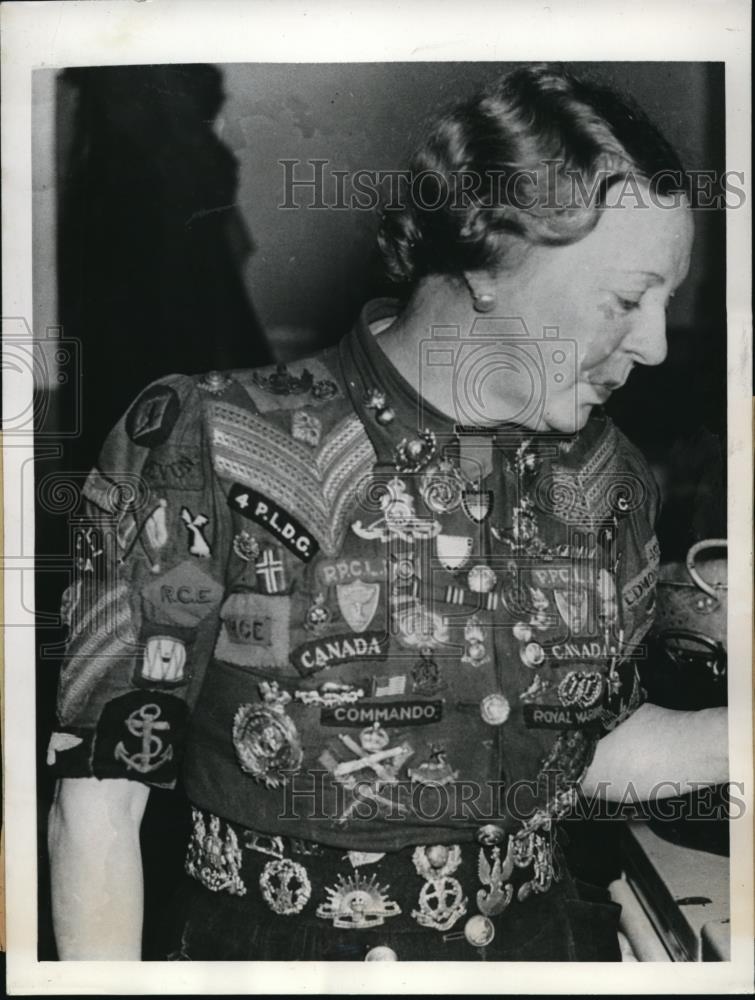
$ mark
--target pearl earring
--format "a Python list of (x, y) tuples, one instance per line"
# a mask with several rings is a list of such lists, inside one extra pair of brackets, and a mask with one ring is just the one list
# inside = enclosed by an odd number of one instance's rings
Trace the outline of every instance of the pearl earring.
[(474, 310), (480, 313), (487, 313), (492, 311), (496, 305), (496, 299), (492, 294), (486, 293), (483, 293), (473, 296), (473, 304)]

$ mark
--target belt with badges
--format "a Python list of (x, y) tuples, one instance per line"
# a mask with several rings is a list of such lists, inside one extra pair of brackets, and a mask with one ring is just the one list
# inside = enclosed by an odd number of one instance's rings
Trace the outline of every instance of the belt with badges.
[[(477, 831), (477, 843), (422, 845), (390, 855), (329, 847), (314, 842), (250, 831), (193, 807), (193, 831), (185, 860), (185, 871), (211, 891), (246, 897), (258, 890), (268, 909), (278, 917), (309, 917), (340, 930), (368, 930), (378, 928), (402, 915), (429, 931), (443, 934), (443, 941), (465, 940), (482, 955), (497, 933), (494, 921), (515, 901), (522, 903), (534, 894), (546, 893), (558, 876), (549, 832), (527, 829), (511, 835), (495, 824), (487, 824)], [(383, 944), (368, 949), (365, 961), (397, 960), (396, 952)], [(412, 906), (398, 903), (391, 882), (405, 893), (414, 883), (412, 875), (421, 877)], [(334, 878), (318, 876), (318, 863), (327, 853), (340, 869)], [(457, 876), (464, 857), (471, 862), (467, 868), (476, 872), (476, 884), (463, 884)], [(244, 867), (250, 855), (257, 856), (256, 887)]]

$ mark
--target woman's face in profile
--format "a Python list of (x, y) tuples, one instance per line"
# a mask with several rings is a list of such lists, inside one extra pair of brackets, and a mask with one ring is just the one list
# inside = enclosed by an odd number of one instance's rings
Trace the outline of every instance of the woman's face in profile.
[[(545, 374), (544, 399), (536, 408), (531, 405), (532, 379), (508, 371), (499, 384), (502, 421), (525, 411), (538, 414), (532, 421), (532, 429), (572, 433), (585, 425), (593, 406), (604, 404), (613, 391), (625, 383), (636, 364), (657, 365), (666, 357), (666, 311), (669, 299), (687, 275), (693, 236), (692, 216), (687, 202), (666, 198), (667, 206), (652, 203), (644, 188), (644, 204), (625, 196), (623, 205), (604, 209), (596, 228), (581, 241), (564, 247), (535, 247), (518, 273), (499, 277), (498, 301), (506, 304), (506, 315), (523, 317), (531, 336), (539, 341)], [(544, 327), (557, 328), (558, 339), (545, 339)]]

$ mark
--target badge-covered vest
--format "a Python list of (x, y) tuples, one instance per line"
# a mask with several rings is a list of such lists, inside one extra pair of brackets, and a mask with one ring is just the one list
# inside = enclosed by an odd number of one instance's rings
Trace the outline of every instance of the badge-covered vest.
[(219, 395), (205, 402), (206, 434), (215, 474), (225, 496), (226, 586), (214, 648), (189, 728), (184, 783), (195, 804), (257, 830), (354, 848), (391, 850), (408, 844), (466, 839), (487, 821), (512, 827), (555, 809), (560, 778), (576, 781), (589, 763), (597, 739), (638, 706), (640, 698), (632, 659), (650, 622), (658, 551), (652, 529), (651, 479), (642, 459), (608, 421), (602, 421), (587, 452), (528, 439), (492, 443), (492, 472), (479, 482), (466, 478), (453, 447), (422, 428), (380, 427), (393, 444), (390, 460), (376, 454), (374, 431), (385, 408), (355, 392), (332, 351), (313, 360), (242, 375), (245, 391)]

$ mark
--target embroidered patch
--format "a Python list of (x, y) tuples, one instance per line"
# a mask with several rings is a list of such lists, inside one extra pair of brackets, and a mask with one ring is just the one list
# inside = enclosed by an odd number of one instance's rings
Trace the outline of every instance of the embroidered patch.
[(295, 668), (304, 676), (345, 662), (365, 660), (383, 660), (387, 657), (389, 641), (387, 636), (381, 631), (367, 631), (361, 634), (334, 635), (324, 639), (307, 642), (299, 646), (291, 652), (290, 659)]
[(306, 563), (312, 559), (319, 549), (318, 543), (310, 532), (294, 517), (273, 501), (254, 490), (236, 482), (231, 487), (228, 497), (228, 506), (243, 516), (265, 528), (278, 538), (293, 554)]
[(175, 390), (166, 385), (156, 385), (145, 390), (137, 400), (127, 414), (125, 425), (130, 439), (136, 444), (143, 447), (153, 447), (163, 443), (169, 436), (177, 420), (180, 410), (179, 398)]
[(352, 630), (359, 633), (364, 632), (372, 621), (376, 613), (380, 596), (380, 584), (355, 581), (349, 584), (336, 584), (336, 591), (338, 604), (344, 619)]
[(343, 583), (348, 583), (358, 580), (363, 580), (368, 582), (385, 580), (387, 576), (387, 561), (385, 557), (365, 558), (353, 557), (338, 559), (323, 559), (316, 564), (316, 573), (319, 583), (325, 587)]
[(194, 626), (207, 617), (220, 602), (223, 592), (221, 585), (202, 570), (198, 564), (187, 560), (174, 567), (163, 576), (151, 582), (141, 590), (144, 617), (155, 623), (188, 627)]
[(652, 593), (655, 587), (657, 579), (657, 571), (660, 560), (660, 552), (658, 542), (655, 536), (644, 546), (647, 563), (638, 573), (623, 586), (622, 593), (624, 603), (627, 608), (632, 609)]
[(178, 698), (158, 691), (132, 691), (114, 699), (106, 704), (100, 717), (94, 742), (93, 770), (96, 777), (135, 777), (149, 775), (152, 782), (172, 783), (175, 779), (179, 746), (183, 739), (187, 710), (186, 704)]
[(204, 530), (209, 523), (208, 517), (204, 514), (193, 515), (187, 507), (182, 507), (180, 513), (181, 518), (187, 529), (189, 536), (189, 546), (188, 550), (190, 554), (200, 558), (209, 558), (211, 554), (211, 548), (204, 534)]
[(315, 448), (319, 445), (321, 434), (321, 423), (318, 417), (304, 410), (295, 410), (292, 415), (292, 421), (291, 430), (293, 438)]
[(147, 640), (142, 663), (141, 678), (152, 683), (159, 683), (173, 685), (183, 684), (185, 678), (184, 669), (186, 661), (186, 647), (180, 639), (169, 636), (150, 636)]
[(192, 490), (201, 490), (204, 484), (199, 448), (167, 447), (157, 452), (153, 452), (143, 466), (143, 477), (156, 487)]
[(347, 527), (346, 519), (363, 484), (376, 461), (374, 449), (358, 417), (348, 417), (330, 431), (316, 450), (295, 440), (260, 416), (226, 403), (211, 403), (210, 416), (212, 427), (213, 459), (216, 472), (225, 480), (238, 481), (269, 498), (306, 525), (327, 555), (334, 557), (339, 554)]
[(249, 592), (230, 594), (221, 610), (222, 624), (215, 647), (214, 658), (242, 666), (280, 668), (288, 666), (290, 617), (290, 598), (282, 596), (272, 596)]
[(378, 723), (394, 727), (426, 725), (441, 722), (443, 715), (443, 702), (439, 700), (431, 701), (408, 700), (391, 703), (364, 701), (356, 704), (321, 709), (320, 720), (321, 725), (327, 727), (362, 727)]
[(522, 709), (525, 725), (529, 728), (578, 729), (601, 724), (603, 716), (603, 708), (599, 706), (584, 709), (555, 706), (525, 704)]

